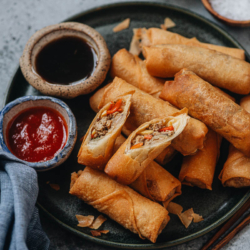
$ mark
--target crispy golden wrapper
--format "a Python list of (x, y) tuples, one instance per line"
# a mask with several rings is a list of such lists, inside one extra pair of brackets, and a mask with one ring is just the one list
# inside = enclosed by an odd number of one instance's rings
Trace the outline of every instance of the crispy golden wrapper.
[(129, 187), (120, 184), (111, 179), (105, 174), (99, 171), (86, 167), (70, 189), (70, 194), (75, 195), (76, 196), (117, 222), (134, 233), (138, 234), (142, 238), (146, 238), (154, 243), (161, 232), (165, 227), (169, 220), (168, 211), (160, 205), (140, 195)]
[[(104, 171), (112, 178), (119, 182), (123, 184), (128, 185), (135, 181), (141, 174), (148, 165), (161, 153), (163, 149), (170, 145), (172, 140), (176, 137), (181, 134), (185, 127), (187, 123), (189, 118), (186, 114), (187, 110), (183, 110), (173, 116), (169, 116), (164, 118), (160, 118), (152, 120), (143, 124), (133, 132), (131, 134), (109, 161), (105, 167)], [(171, 122), (174, 129), (174, 134), (167, 136), (166, 135), (160, 140), (156, 140), (149, 144), (140, 147), (135, 149), (131, 149), (132, 141), (136, 136), (136, 135), (147, 129), (150, 124), (156, 124), (160, 122), (163, 122), (163, 124), (167, 124)]]
[(212, 190), (212, 186), (215, 169), (220, 153), (220, 148), (222, 137), (211, 129), (210, 128), (207, 134), (207, 138), (204, 144), (204, 148), (198, 151), (195, 155), (185, 156), (183, 159), (183, 161), (179, 175), (179, 180), (183, 183), (181, 184), (192, 186), (196, 186), (200, 188)]
[(128, 18), (126, 19), (120, 23), (115, 27), (113, 28), (113, 32), (119, 32), (123, 30), (128, 28), (130, 24), (130, 18)]
[(89, 166), (96, 169), (103, 170), (106, 164), (112, 155), (113, 147), (115, 141), (117, 136), (121, 133), (122, 126), (123, 126), (128, 116), (131, 103), (131, 99), (132, 95), (128, 93), (128, 95), (120, 97), (113, 101), (118, 101), (120, 98), (124, 104), (122, 107), (122, 111), (117, 114), (112, 120), (112, 123), (107, 134), (99, 138), (93, 139), (91, 138), (94, 126), (102, 116), (103, 112), (108, 110), (111, 104), (111, 102), (105, 105), (96, 115), (94, 119), (90, 125), (88, 130), (82, 142), (82, 144), (78, 154), (78, 163)]
[(176, 74), (174, 82), (166, 82), (160, 96), (174, 105), (180, 108), (187, 107), (190, 115), (202, 121), (207, 125), (234, 145), (234, 147), (238, 149), (246, 155), (250, 157), (250, 114), (234, 102), (227, 97), (215, 90), (213, 86), (199, 77), (194, 72), (184, 69), (177, 74)]
[[(228, 158), (224, 165), (222, 170), (219, 176), (219, 178), (224, 186), (239, 188), (247, 187), (250, 186), (250, 158), (246, 156), (232, 145), (230, 145)], [(240, 104), (240, 106), (250, 113), (250, 96), (245, 96), (247, 97), (242, 98)]]
[(229, 48), (224, 46), (220, 46), (206, 43), (202, 43), (195, 38), (187, 38), (176, 33), (156, 28), (152, 28), (148, 29), (143, 28), (139, 30), (138, 29), (138, 34), (140, 34), (141, 40), (142, 45), (149, 46), (153, 45), (166, 44), (180, 44), (199, 47), (205, 48), (217, 51), (234, 57), (240, 59), (245, 60), (245, 55), (244, 50), (236, 48)]
[[(171, 115), (179, 111), (171, 105), (171, 104), (162, 100), (156, 98), (142, 91), (123, 80), (117, 77), (116, 77), (106, 90), (105, 90), (101, 101), (99, 106), (101, 107), (110, 101), (111, 99), (134, 90), (134, 93), (131, 100), (131, 105), (130, 114), (124, 126), (122, 131), (127, 135), (139, 127), (140, 125), (153, 119)], [(184, 155), (194, 154), (197, 150), (203, 148), (203, 144), (206, 134), (208, 130), (204, 123), (190, 117), (189, 121), (182, 134), (173, 140), (172, 145), (176, 150), (180, 152)]]
[(191, 46), (183, 45), (169, 44), (167, 45), (159, 45), (147, 47), (143, 46), (143, 54), (146, 59), (146, 66), (148, 71), (152, 76), (165, 78), (174, 77), (174, 75), (182, 69), (185, 68), (195, 73), (203, 79), (216, 86), (227, 89), (235, 93), (242, 94), (248, 94), (250, 91), (250, 64), (247, 62), (213, 50)]

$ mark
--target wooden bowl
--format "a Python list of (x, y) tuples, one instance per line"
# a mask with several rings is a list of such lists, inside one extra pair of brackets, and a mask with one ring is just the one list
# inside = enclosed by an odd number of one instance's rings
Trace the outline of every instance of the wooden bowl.
[[(104, 38), (95, 30), (89, 26), (80, 23), (72, 22), (66, 22), (48, 26), (38, 31), (30, 37), (26, 45), (20, 60), (20, 67), (24, 76), (29, 83), (31, 85), (45, 95), (50, 95), (70, 99), (82, 95), (90, 93), (96, 89), (105, 79), (111, 63), (111, 57)], [(76, 37), (84, 39), (93, 47), (97, 55), (97, 64), (91, 76), (86, 79), (79, 80), (77, 83), (64, 85), (59, 83), (55, 84), (50, 83), (43, 79), (36, 71), (35, 61), (38, 54), (42, 49), (45, 46), (52, 41), (63, 37), (65, 36)]]
[(215, 11), (212, 7), (209, 1), (210, 0), (202, 0), (202, 2), (205, 7), (212, 15), (220, 20), (225, 23), (231, 26), (246, 27), (250, 26), (250, 20), (242, 21), (235, 20), (226, 18), (227, 17), (222, 16)]

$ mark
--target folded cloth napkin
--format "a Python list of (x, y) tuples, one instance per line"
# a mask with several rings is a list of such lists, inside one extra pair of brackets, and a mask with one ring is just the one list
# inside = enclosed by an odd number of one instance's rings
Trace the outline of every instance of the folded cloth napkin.
[(0, 250), (4, 249), (17, 250), (35, 249), (44, 250), (49, 248), (49, 240), (42, 228), (40, 222), (38, 211), (35, 205), (38, 193), (37, 174), (35, 170), (25, 165), (25, 162), (20, 160), (8, 153), (4, 152), (0, 149)]

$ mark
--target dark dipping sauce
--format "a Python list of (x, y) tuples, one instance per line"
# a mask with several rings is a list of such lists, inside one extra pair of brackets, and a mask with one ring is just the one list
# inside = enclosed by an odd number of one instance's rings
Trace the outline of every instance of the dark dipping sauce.
[(50, 83), (63, 84), (63, 85), (70, 84), (74, 83), (80, 80), (84, 80), (91, 76), (96, 66), (97, 62), (97, 56), (95, 50), (83, 39), (76, 37), (72, 37), (68, 36), (53, 41), (47, 44), (38, 54), (36, 58), (35, 65), (35, 69), (38, 74), (45, 80)]
[(30, 162), (40, 162), (49, 160), (53, 159), (56, 154), (65, 146), (67, 139), (67, 126), (65, 121), (61, 114), (55, 110), (45, 107), (35, 107), (23, 111), (13, 118), (9, 123), (7, 129), (7, 143), (10, 150), (15, 156), (23, 160)]

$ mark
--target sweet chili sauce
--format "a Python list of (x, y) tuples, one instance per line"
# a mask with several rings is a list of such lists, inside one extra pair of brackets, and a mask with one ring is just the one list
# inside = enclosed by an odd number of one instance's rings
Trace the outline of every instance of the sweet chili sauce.
[(23, 160), (30, 162), (39, 162), (46, 161), (51, 159), (65, 146), (67, 139), (67, 126), (65, 121), (61, 114), (55, 110), (47, 107), (36, 107), (27, 109), (20, 113), (11, 120), (8, 125), (7, 130), (7, 143), (10, 150), (15, 156)]

